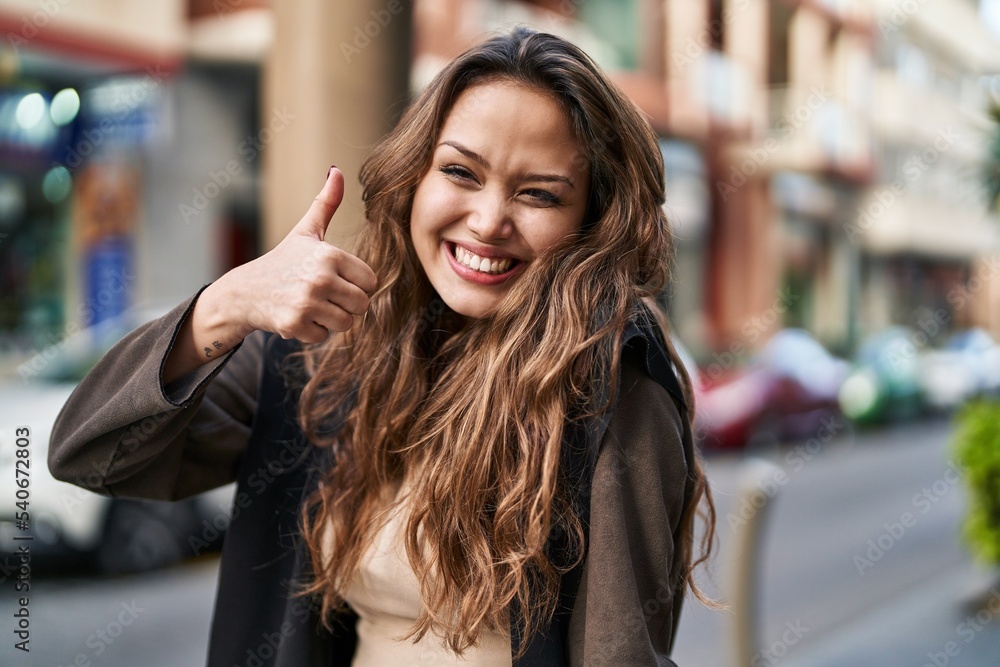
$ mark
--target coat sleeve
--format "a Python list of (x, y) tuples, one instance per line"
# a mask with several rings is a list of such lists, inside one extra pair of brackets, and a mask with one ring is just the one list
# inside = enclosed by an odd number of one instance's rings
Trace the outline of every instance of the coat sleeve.
[(686, 455), (685, 438), (690, 438), (690, 431), (669, 393), (648, 376), (631, 365), (623, 364), (620, 397), (601, 444), (592, 481), (589, 546), (567, 636), (570, 666), (661, 666), (676, 665), (669, 657), (683, 597), (682, 564), (677, 557), (681, 514), (691, 490)]
[(206, 286), (162, 317), (139, 326), (110, 349), (75, 388), (55, 420), (49, 445), (47, 465), (55, 478), (105, 495), (164, 500), (179, 500), (233, 481), (251, 429), (266, 333), (257, 330), (221, 357), (164, 386), (161, 372), (181, 326)]

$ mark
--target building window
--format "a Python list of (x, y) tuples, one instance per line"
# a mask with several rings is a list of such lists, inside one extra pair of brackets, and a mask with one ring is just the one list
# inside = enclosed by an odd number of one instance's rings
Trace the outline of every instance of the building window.
[(896, 53), (896, 66), (899, 78), (904, 81), (919, 86), (927, 86), (931, 79), (931, 68), (927, 57), (924, 51), (904, 40), (900, 40)]
[(790, 26), (794, 10), (781, 1), (773, 0), (769, 3), (769, 45), (768, 82), (771, 87), (786, 87), (789, 82), (789, 38)]

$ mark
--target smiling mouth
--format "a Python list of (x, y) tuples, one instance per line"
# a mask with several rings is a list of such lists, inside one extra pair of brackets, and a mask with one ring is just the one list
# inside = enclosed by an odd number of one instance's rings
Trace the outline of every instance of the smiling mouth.
[(458, 263), (474, 271), (488, 275), (503, 275), (520, 264), (521, 260), (509, 257), (505, 258), (488, 258), (479, 256), (452, 242), (447, 243), (451, 254)]

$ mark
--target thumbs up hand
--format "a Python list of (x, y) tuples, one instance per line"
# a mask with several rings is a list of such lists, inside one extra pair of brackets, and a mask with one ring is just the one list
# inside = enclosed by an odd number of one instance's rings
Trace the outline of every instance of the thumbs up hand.
[(347, 331), (353, 324), (355, 315), (364, 314), (377, 284), (375, 273), (364, 261), (324, 240), (329, 223), (342, 201), (344, 193), (344, 178), (339, 169), (331, 166), (325, 185), (306, 213), (284, 239), (268, 253), (234, 270), (241, 284), (238, 291), (247, 297), (245, 329), (271, 331), (287, 339), (295, 338), (305, 343), (320, 343), (332, 332)]

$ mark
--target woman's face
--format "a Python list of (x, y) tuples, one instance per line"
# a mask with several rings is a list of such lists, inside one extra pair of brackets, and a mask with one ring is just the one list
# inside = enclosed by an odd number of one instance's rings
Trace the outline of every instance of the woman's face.
[(415, 251), (432, 286), (453, 311), (475, 319), (491, 312), (531, 262), (559, 240), (580, 228), (588, 199), (589, 174), (566, 115), (554, 99), (539, 90), (503, 81), (476, 85), (459, 95), (441, 130), (430, 168), (417, 185), (412, 206), (410, 232)]

